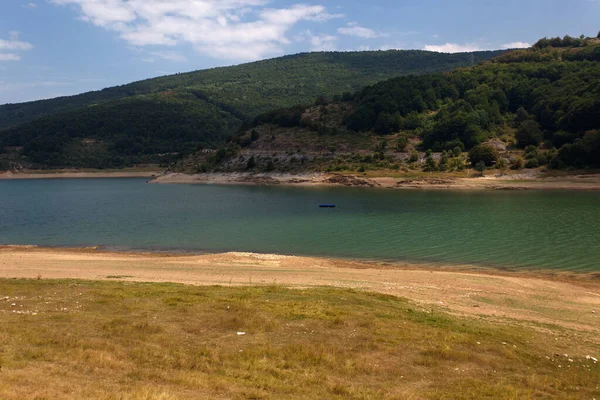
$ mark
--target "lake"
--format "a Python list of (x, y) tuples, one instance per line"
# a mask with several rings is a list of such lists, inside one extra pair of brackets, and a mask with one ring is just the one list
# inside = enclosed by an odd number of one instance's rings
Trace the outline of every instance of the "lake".
[[(184, 185), (147, 185), (143, 179), (83, 179), (79, 180), (42, 180), (0, 181), (0, 244), (32, 244), (44, 246), (99, 246), (120, 250), (151, 250), (207, 252), (237, 251), (449, 264), (472, 264), (497, 267), (558, 269), (586, 272), (600, 270), (600, 192), (523, 191), (497, 192), (382, 190), (373, 189)], [(322, 209), (317, 206), (323, 203), (337, 204), (336, 209)]]

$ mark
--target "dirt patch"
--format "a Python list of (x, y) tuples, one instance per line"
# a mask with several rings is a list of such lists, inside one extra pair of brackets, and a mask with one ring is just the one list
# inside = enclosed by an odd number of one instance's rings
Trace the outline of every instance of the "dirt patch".
[(327, 183), (345, 186), (356, 187), (378, 187), (379, 185), (375, 182), (368, 180), (352, 176), (340, 175), (335, 175), (325, 180), (326, 184)]
[(228, 185), (235, 184), (301, 186), (338, 186), (397, 189), (470, 190), (600, 190), (600, 174), (578, 175), (555, 177), (545, 177), (534, 171), (527, 171), (522, 173), (510, 175), (493, 175), (482, 177), (453, 178), (437, 177), (411, 178), (403, 179), (391, 176), (363, 176), (339, 174), (315, 173), (290, 174), (282, 173), (212, 173), (191, 175), (179, 173), (170, 173), (156, 178), (150, 183), (177, 184), (217, 184)]

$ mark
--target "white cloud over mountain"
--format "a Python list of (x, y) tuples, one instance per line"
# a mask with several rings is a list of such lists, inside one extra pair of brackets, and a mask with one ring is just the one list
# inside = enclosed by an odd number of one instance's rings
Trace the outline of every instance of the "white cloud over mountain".
[(453, 53), (470, 52), (482, 50), (478, 45), (473, 43), (460, 45), (460, 44), (451, 43), (447, 43), (442, 45), (428, 45), (424, 46), (423, 50), (444, 53)]
[[(460, 44), (452, 43), (446, 43), (442, 45), (428, 45), (424, 46), (423, 50), (445, 53), (455, 53), (468, 52), (490, 50), (499, 48), (497, 46), (487, 47), (482, 47), (475, 43)], [(524, 42), (513, 42), (504, 44), (499, 47), (501, 49), (510, 49), (527, 48), (531, 47), (531, 44)]]
[(203, 53), (219, 58), (239, 60), (253, 60), (281, 52), (282, 47), (291, 43), (287, 36), (289, 30), (302, 21), (325, 21), (341, 16), (328, 13), (326, 8), (321, 5), (296, 4), (286, 8), (269, 8), (270, 0), (49, 0), (53, 3), (61, 5), (74, 5), (80, 14), (81, 19), (119, 34), (121, 38), (134, 46), (173, 46), (181, 44), (188, 44)]
[(531, 47), (531, 44), (530, 43), (522, 42), (514, 42), (510, 43), (504, 44), (501, 46), (501, 49), (514, 49), (527, 48)]

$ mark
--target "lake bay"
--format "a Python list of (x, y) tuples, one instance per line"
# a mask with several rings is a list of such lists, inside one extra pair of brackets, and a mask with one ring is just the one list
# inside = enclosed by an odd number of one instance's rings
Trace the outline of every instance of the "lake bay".
[[(583, 272), (600, 271), (600, 192), (528, 191), (505, 192), (382, 190), (375, 189), (184, 185), (149, 185), (142, 179), (56, 180), (0, 181), (0, 244), (33, 244), (43, 246), (104, 246), (111, 249), (210, 252), (236, 251), (447, 264), (470, 264), (495, 267), (569, 270)], [(322, 203), (337, 204), (336, 209), (320, 209)]]

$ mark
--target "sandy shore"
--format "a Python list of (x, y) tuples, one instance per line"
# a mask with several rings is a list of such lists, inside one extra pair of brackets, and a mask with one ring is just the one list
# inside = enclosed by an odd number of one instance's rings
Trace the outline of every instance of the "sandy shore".
[(43, 172), (21, 172), (17, 173), (9, 172), (0, 172), (0, 180), (47, 179), (76, 179), (99, 178), (153, 178), (161, 174), (157, 171), (138, 172), (136, 171), (110, 172), (85, 172), (71, 171), (69, 172), (51, 172), (47, 173)]
[(426, 177), (415, 179), (406, 178), (384, 177), (353, 176), (338, 174), (315, 173), (297, 174), (263, 173), (258, 174), (246, 173), (217, 173), (193, 174), (171, 173), (159, 176), (150, 182), (161, 184), (184, 184), (255, 185), (310, 186), (316, 187), (327, 186), (364, 187), (393, 189), (440, 189), (463, 190), (600, 190), (600, 174), (574, 175), (559, 177), (545, 177), (539, 173), (532, 172), (500, 176), (490, 175), (483, 177), (464, 178), (444, 177)]
[(173, 282), (195, 285), (268, 285), (275, 284), (293, 287), (332, 286), (377, 292), (407, 298), (416, 302), (426, 309), (435, 307), (452, 313), (507, 323), (525, 324), (541, 329), (553, 326), (591, 333), (600, 340), (600, 281), (598, 274), (570, 276), (563, 274), (545, 275), (541, 273), (506, 273), (490, 270), (473, 270), (466, 266), (447, 269), (424, 265), (408, 265), (359, 262), (331, 259), (238, 253), (198, 255), (105, 252), (94, 249), (51, 249), (22, 246), (0, 246), (0, 278), (115, 280), (154, 282)]

